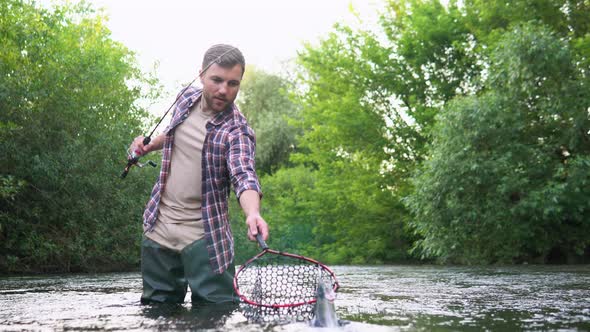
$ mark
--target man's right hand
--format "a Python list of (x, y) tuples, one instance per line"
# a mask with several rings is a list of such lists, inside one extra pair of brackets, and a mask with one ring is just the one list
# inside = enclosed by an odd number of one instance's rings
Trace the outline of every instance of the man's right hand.
[(133, 152), (137, 157), (142, 156), (150, 152), (148, 149), (149, 143), (148, 146), (144, 146), (143, 142), (144, 140), (144, 136), (139, 136), (134, 139), (129, 149), (129, 151)]
[(145, 155), (150, 152), (162, 149), (164, 144), (166, 135), (163, 133), (150, 140), (150, 144), (144, 145), (145, 136), (140, 136), (136, 137), (130, 146), (129, 151), (134, 153), (136, 157), (139, 157)]

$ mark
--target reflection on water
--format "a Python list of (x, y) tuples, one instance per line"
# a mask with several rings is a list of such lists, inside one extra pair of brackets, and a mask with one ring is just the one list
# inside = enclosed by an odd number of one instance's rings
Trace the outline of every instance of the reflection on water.
[[(351, 322), (338, 331), (423, 331), (540, 330), (590, 330), (590, 266), (581, 266), (543, 266), (487, 267), (390, 266), (382, 267), (337, 266), (333, 268), (341, 285), (336, 303), (339, 317)], [(121, 273), (117, 274), (22, 277), (0, 278), (0, 331), (48, 331), (79, 330), (146, 331), (166, 330), (179, 331), (198, 330), (223, 331), (327, 331), (310, 327), (304, 323), (275, 326), (262, 326), (249, 323), (235, 306), (192, 305), (188, 302), (182, 305), (140, 305), (139, 300), (141, 292), (141, 279), (138, 273)]]

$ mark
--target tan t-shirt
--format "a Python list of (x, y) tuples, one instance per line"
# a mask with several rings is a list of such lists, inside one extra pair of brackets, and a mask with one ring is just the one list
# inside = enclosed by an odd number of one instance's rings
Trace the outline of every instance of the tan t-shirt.
[(201, 210), (202, 178), (201, 162), (202, 150), (206, 134), (206, 122), (212, 118), (213, 113), (203, 111), (200, 99), (192, 108), (186, 120), (175, 129), (173, 147), (171, 156), (170, 169), (166, 184), (166, 190), (163, 192), (159, 206), (158, 220), (153, 231), (146, 233), (147, 237), (168, 248), (180, 251), (187, 245), (204, 237), (204, 231)]

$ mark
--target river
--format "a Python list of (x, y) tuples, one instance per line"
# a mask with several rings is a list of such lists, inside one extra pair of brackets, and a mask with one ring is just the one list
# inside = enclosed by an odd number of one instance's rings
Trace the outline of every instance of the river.
[(332, 266), (341, 286), (336, 302), (338, 316), (349, 323), (338, 329), (311, 328), (305, 323), (281, 325), (261, 325), (249, 323), (236, 307), (192, 307), (189, 293), (185, 305), (167, 306), (140, 306), (141, 280), (139, 273), (126, 273), (6, 277), (0, 278), (0, 331), (189, 331), (194, 330), (225, 331), (323, 331), (329, 330), (370, 332), (383, 331), (590, 331), (590, 265), (482, 267), (406, 266)]

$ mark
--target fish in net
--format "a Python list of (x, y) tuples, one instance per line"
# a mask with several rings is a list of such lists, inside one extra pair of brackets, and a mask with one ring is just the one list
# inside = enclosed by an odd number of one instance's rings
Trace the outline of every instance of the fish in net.
[(269, 248), (259, 235), (258, 240), (263, 250), (240, 267), (237, 271), (234, 278), (234, 288), (240, 299), (240, 309), (249, 322), (262, 323), (281, 323), (303, 321), (310, 321), (313, 317), (319, 280), (326, 280), (336, 292), (339, 286), (334, 273), (325, 265), (313, 259), (298, 255), (277, 251)]

